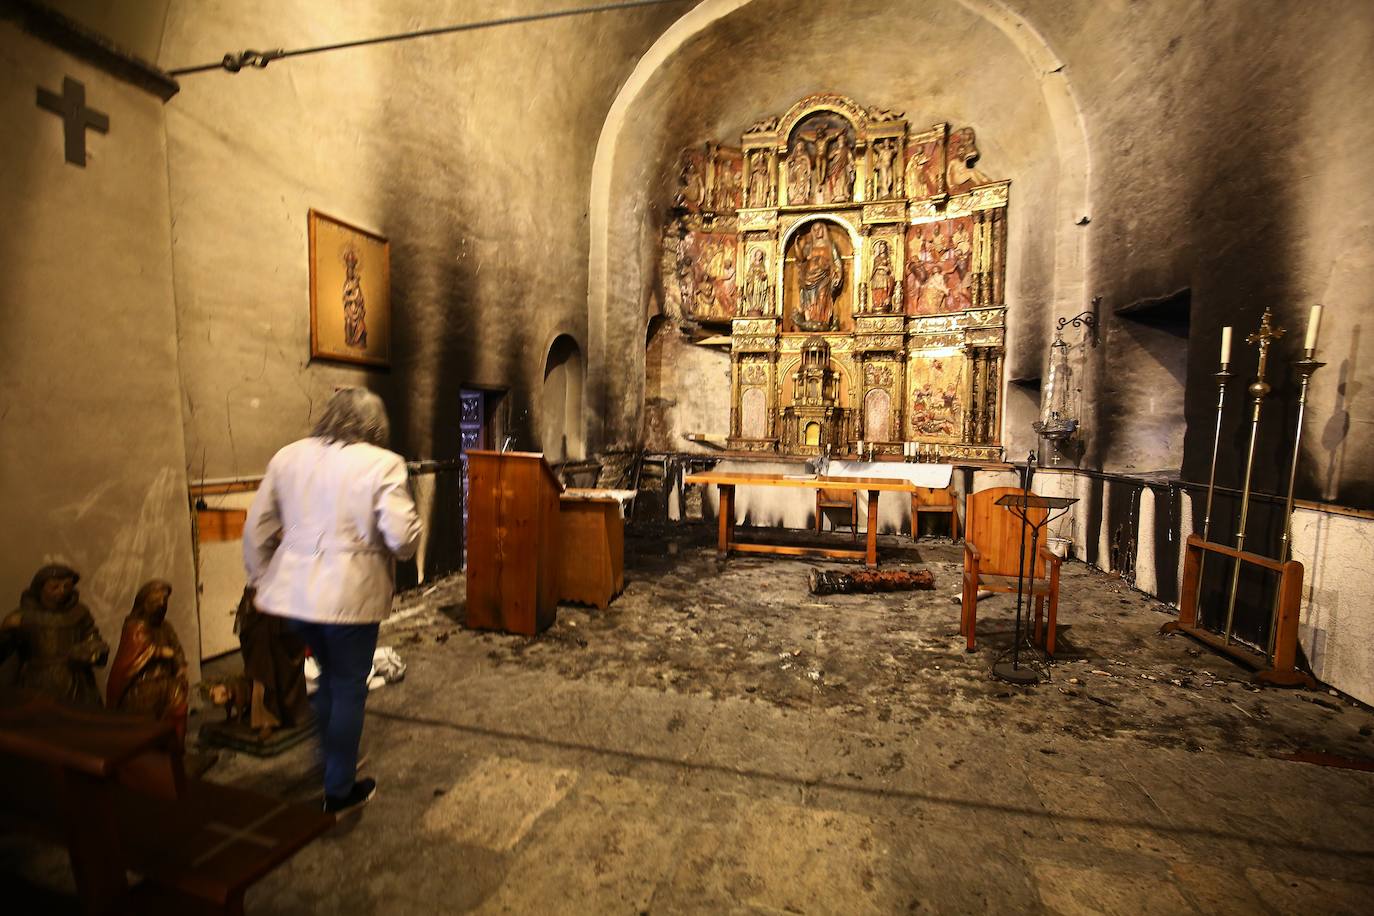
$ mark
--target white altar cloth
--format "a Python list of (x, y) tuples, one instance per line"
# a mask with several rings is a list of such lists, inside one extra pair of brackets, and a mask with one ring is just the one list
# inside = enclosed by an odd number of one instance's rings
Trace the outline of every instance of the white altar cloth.
[(869, 477), (906, 480), (916, 486), (928, 488), (946, 488), (951, 484), (953, 465), (940, 463), (872, 462), (832, 459), (827, 463), (821, 461), (816, 473), (831, 477)]

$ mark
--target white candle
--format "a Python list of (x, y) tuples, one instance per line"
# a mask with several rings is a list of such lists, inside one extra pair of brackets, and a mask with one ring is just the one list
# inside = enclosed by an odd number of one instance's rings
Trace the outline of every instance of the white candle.
[(858, 440), (857, 445), (857, 452), (859, 459), (863, 459), (864, 445), (864, 440)]
[(1233, 329), (1230, 325), (1222, 328), (1221, 350), (1220, 361), (1223, 366), (1228, 365), (1230, 361), (1231, 350)]
[(1304, 346), (1305, 350), (1310, 351), (1315, 350), (1323, 306), (1319, 305), (1314, 305), (1310, 312), (1309, 321)]

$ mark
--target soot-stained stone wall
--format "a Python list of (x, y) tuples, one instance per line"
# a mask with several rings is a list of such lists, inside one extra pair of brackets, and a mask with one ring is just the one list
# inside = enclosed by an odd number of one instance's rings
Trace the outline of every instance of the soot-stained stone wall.
[[(1355, 3), (1292, 4), (1274, 0), (1142, 4), (1011, 0), (1063, 59), (1088, 132), (1092, 158), (1090, 266), (1092, 290), (1103, 297), (1103, 347), (1099, 348), (1089, 465), (1124, 471), (1164, 469), (1177, 462), (1171, 437), (1147, 426), (1158, 388), (1132, 382), (1166, 361), (1133, 339), (1140, 325), (1114, 310), (1188, 289), (1191, 301), (1186, 374), (1184, 476), (1205, 481), (1215, 419), (1215, 373), (1222, 325), (1234, 325), (1237, 335), (1234, 370), (1243, 384), (1255, 370), (1255, 350), (1242, 342), (1268, 305), (1289, 331), (1271, 363), (1276, 391), (1267, 406), (1255, 484), (1273, 493), (1286, 478), (1285, 442), (1291, 434), (1296, 392), (1287, 367), (1300, 343), (1309, 305), (1323, 301), (1328, 307), (1321, 356), (1332, 364), (1315, 379), (1299, 493), (1364, 506), (1374, 501), (1374, 464), (1369, 461), (1371, 366), (1360, 354), (1374, 267), (1374, 100), (1364, 88), (1374, 84), (1374, 6)], [(1220, 482), (1239, 486), (1246, 412), (1234, 397), (1224, 428)]]
[[(149, 578), (167, 579), (174, 586), (168, 616), (186, 649), (193, 680), (199, 673), (197, 604), (180, 410), (161, 98), (20, 30), (0, 9), (0, 113), (8, 133), (0, 148), (0, 204), (7, 222), (0, 236), (0, 318), (0, 494), (6, 523), (0, 526), (0, 615), (13, 611), (37, 568), (53, 562), (71, 566), (83, 576), (78, 588), (113, 652), (137, 590)], [(87, 105), (109, 116), (109, 133), (87, 132), (85, 168), (65, 162), (62, 120), (34, 104), (36, 86), (61, 94), (66, 76), (84, 84)]]
[[(458, 449), (458, 390), (468, 383), (510, 389), (510, 418), (518, 447), (538, 448), (539, 392), (548, 349), (559, 334), (569, 334), (586, 354), (587, 188), (597, 136), (616, 90), (641, 52), (683, 8), (673, 5), (466, 33), (280, 61), (263, 70), (188, 76), (167, 117), (176, 284), (185, 397), (186, 446), (194, 477), (260, 474), (274, 449), (305, 433), (336, 384), (363, 384), (381, 391), (392, 413), (395, 446), (410, 458), (451, 458)], [(397, 2), (339, 5), (301, 0), (210, 5), (172, 0), (160, 61), (166, 67), (203, 63), (242, 48), (300, 47), (517, 13), (505, 2)], [(392, 245), (393, 365), (389, 373), (308, 361), (307, 212), (311, 207), (389, 236)], [(521, 4), (518, 13), (565, 5), (543, 0)]]

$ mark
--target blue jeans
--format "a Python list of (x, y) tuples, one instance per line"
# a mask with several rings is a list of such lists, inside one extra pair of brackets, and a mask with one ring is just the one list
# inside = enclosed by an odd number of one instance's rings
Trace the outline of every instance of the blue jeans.
[(317, 691), (312, 698), (319, 734), (324, 767), (324, 788), (327, 796), (344, 797), (351, 791), (355, 781), (358, 750), (363, 727), (364, 709), (368, 691), (367, 682), (378, 637), (379, 624), (321, 624), (288, 619), (289, 628), (308, 645), (321, 670)]

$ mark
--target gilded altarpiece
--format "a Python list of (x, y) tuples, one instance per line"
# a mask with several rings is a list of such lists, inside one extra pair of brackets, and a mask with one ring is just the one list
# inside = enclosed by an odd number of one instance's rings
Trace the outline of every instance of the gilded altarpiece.
[[(992, 180), (978, 170), (975, 132), (942, 124), (914, 129), (901, 113), (862, 106), (843, 96), (825, 94), (803, 98), (782, 115), (755, 123), (736, 148), (709, 143), (682, 153), (675, 213), (665, 229), (662, 266), (665, 308), (687, 322), (728, 332), (732, 364), (730, 448), (791, 454), (852, 453), (860, 442), (873, 443), (879, 453), (900, 454), (906, 440), (924, 444), (923, 453), (950, 459), (1000, 459), (1001, 372), (1005, 335), (1004, 275), (1009, 182)], [(812, 387), (818, 358), (826, 359), (827, 403), (817, 404)]]

